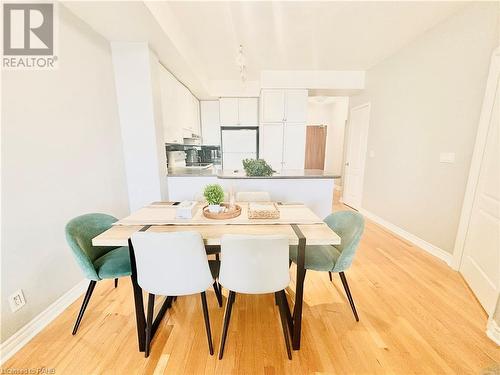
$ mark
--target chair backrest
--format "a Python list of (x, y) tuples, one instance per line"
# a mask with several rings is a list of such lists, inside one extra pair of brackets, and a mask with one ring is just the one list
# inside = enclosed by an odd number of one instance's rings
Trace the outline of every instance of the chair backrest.
[(112, 224), (118, 220), (114, 217), (106, 214), (98, 213), (91, 213), (76, 217), (69, 221), (65, 228), (66, 239), (78, 264), (82, 270), (86, 278), (93, 280), (100, 280), (94, 267), (93, 262), (98, 258), (117, 247), (101, 247), (92, 245), (92, 238), (102, 233), (111, 227)]
[(351, 211), (339, 211), (331, 214), (324, 219), (325, 223), (341, 237), (341, 244), (334, 246), (340, 251), (340, 255), (332, 271), (339, 272), (346, 270), (351, 264), (359, 244), (364, 228), (364, 219), (362, 215), (357, 212)]
[(280, 235), (265, 235), (260, 236), (250, 235), (224, 235), (221, 240), (221, 265), (219, 277), (219, 282), (225, 287), (232, 291), (243, 293), (258, 294), (275, 292), (284, 289), (290, 283), (289, 270), (289, 246), (287, 237)]
[(202, 238), (199, 232), (187, 231), (185, 232), (157, 233), (137, 232), (132, 235), (131, 240), (134, 251), (136, 263), (138, 284), (145, 290), (150, 293), (167, 296), (178, 296), (199, 293), (209, 288), (213, 282)]
[(236, 195), (236, 201), (239, 202), (267, 202), (271, 201), (271, 198), (269, 193), (264, 191), (259, 191), (261, 192), (237, 192)]

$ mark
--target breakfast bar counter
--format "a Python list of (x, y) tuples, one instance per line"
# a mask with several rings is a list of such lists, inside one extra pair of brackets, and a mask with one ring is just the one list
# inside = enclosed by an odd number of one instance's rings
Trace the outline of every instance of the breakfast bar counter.
[(186, 173), (174, 170), (167, 176), (168, 198), (173, 201), (194, 200), (201, 198), (204, 187), (209, 184), (220, 184), (224, 190), (237, 192), (244, 191), (248, 192), (265, 191), (269, 193), (273, 201), (292, 202), (304, 203), (314, 211), (321, 219), (331, 213), (334, 185), (334, 180), (340, 176), (321, 170), (287, 170), (277, 171), (273, 176), (265, 177), (254, 177), (246, 176), (243, 171), (206, 169), (197, 174), (193, 172)]

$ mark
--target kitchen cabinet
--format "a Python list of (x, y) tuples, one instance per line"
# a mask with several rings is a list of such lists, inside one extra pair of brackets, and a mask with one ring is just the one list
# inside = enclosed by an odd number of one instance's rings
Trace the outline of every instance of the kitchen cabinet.
[(261, 148), (261, 158), (265, 159), (273, 168), (278, 171), (282, 169), (304, 169), (305, 153), (305, 149), (306, 127), (305, 123), (266, 123), (261, 126), (262, 137)]
[(180, 103), (180, 97), (177, 92), (177, 81), (173, 75), (162, 66), (160, 64), (159, 69), (160, 84), (161, 94), (161, 104), (163, 124), (164, 142), (167, 143), (182, 143), (182, 139), (183, 135), (182, 128), (180, 125), (180, 113), (178, 110)]
[(293, 123), (306, 122), (307, 120), (307, 114), (308, 92), (307, 90), (286, 90), (285, 101), (285, 122)]
[(219, 102), (220, 106), (220, 126), (254, 126), (258, 124), (258, 98), (220, 98)]
[(202, 145), (220, 145), (220, 130), (219, 107), (219, 101), (200, 101), (201, 113), (201, 125)]
[(264, 122), (283, 122), (285, 117), (285, 90), (276, 90), (262, 90), (261, 97), (261, 112), (262, 116), (261, 121)]
[(286, 123), (283, 127), (283, 169), (304, 169), (305, 157), (306, 123)]
[(274, 170), (278, 171), (283, 168), (283, 123), (273, 123), (271, 124), (264, 124), (261, 128), (261, 135), (262, 139), (261, 144), (262, 150), (259, 150), (259, 157), (265, 160)]
[(191, 137), (193, 134), (200, 135), (200, 121), (199, 102), (197, 98), (166, 69), (161, 65), (159, 65), (159, 71), (161, 94), (161, 103), (163, 123), (164, 139), (165, 143), (182, 143), (184, 137)]
[(239, 124), (242, 126), (254, 126), (258, 125), (258, 98), (238, 98), (238, 104)]
[(263, 89), (261, 92), (261, 122), (269, 123), (270, 122), (288, 122), (295, 123), (306, 122), (307, 116), (307, 109), (308, 91), (304, 89)]

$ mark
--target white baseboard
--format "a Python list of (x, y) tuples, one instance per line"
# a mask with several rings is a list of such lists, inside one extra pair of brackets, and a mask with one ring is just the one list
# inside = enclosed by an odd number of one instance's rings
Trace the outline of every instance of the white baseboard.
[(451, 267), (453, 262), (453, 255), (434, 245), (418, 237), (395, 225), (362, 208), (358, 211), (368, 218), (392, 232), (408, 241), (429, 253), (434, 256), (442, 260), (446, 263)]
[(500, 327), (495, 320), (494, 320), (490, 317), (488, 321), (486, 333), (488, 337), (498, 345), (500, 346)]
[(38, 333), (63, 312), (68, 307), (84, 293), (88, 286), (89, 281), (85, 279), (77, 284), (53, 303), (45, 310), (38, 315), (13, 335), (0, 345), (0, 364), (2, 364), (10, 358), (33, 338)]

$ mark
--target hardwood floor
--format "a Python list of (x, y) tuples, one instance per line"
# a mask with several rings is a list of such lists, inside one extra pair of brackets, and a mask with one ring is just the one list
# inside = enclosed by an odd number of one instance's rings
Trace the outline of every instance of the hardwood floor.
[[(116, 290), (112, 280), (98, 283), (76, 337), (70, 334), (82, 299), (77, 301), (5, 364), (2, 368), (54, 368), (56, 374), (188, 374), (210, 373), (274, 374), (290, 373), (299, 374), (320, 373), (343, 374), (499, 374), (500, 349), (485, 336), (486, 315), (460, 276), (439, 260), (368, 221), (359, 251), (351, 269), (346, 273), (361, 321), (356, 324), (337, 273), (331, 284), (327, 273), (308, 272), (305, 284), (302, 349), (294, 352), (292, 361), (287, 360), (277, 308), (273, 295), (250, 296), (238, 295), (234, 306), (223, 360), (219, 361), (217, 356), (224, 309), (218, 307), (213, 291), (207, 292), (215, 355), (209, 356), (199, 296), (179, 297), (167, 314), (152, 344), (152, 352), (147, 360), (137, 349), (131, 284), (129, 279), (122, 279)], [(293, 295), (293, 286), (288, 293)]]

